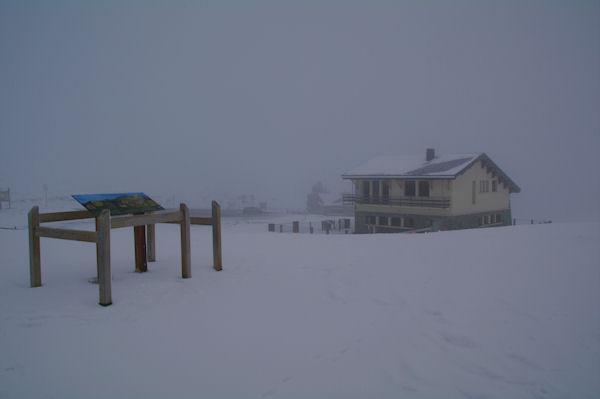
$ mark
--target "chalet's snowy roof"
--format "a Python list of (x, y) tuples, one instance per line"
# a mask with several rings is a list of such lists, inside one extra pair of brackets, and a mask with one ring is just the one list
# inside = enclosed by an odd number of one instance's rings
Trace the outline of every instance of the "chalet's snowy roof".
[(479, 161), (484, 165), (493, 170), (499, 176), (499, 180), (509, 186), (511, 192), (520, 192), (520, 188), (484, 153), (472, 153), (470, 154), (454, 154), (436, 156), (430, 161), (426, 161), (425, 156), (382, 156), (374, 158), (342, 175), (343, 179), (376, 178), (413, 178), (430, 179), (435, 178), (450, 179), (455, 178), (476, 162)]
[(426, 161), (423, 156), (383, 156), (377, 157), (368, 161), (364, 164), (347, 172), (343, 178), (365, 177), (454, 177), (478, 158), (481, 154), (459, 154), (457, 155), (447, 155), (437, 156), (430, 161)]

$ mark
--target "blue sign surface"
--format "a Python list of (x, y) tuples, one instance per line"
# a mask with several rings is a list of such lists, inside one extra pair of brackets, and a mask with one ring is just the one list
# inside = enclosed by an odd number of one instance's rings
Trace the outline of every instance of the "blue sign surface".
[(139, 192), (137, 193), (118, 193), (96, 194), (88, 194), (72, 195), (72, 197), (92, 213), (97, 216), (105, 209), (109, 209), (111, 215), (116, 215), (134, 213), (140, 213), (152, 211), (163, 210), (164, 208), (143, 193)]

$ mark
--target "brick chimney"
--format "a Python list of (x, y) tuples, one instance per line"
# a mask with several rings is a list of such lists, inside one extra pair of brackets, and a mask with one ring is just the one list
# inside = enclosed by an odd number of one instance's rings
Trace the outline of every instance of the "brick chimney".
[(435, 150), (431, 148), (428, 148), (426, 151), (426, 161), (430, 161), (434, 159), (435, 155)]

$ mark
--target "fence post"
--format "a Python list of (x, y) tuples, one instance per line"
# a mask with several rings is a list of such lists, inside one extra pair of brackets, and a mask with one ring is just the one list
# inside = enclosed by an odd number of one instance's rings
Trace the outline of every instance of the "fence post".
[(156, 258), (155, 251), (155, 224), (150, 224), (146, 226), (147, 228), (146, 232), (147, 236), (147, 248), (146, 246), (147, 254), (147, 261), (150, 262), (155, 262)]
[(191, 266), (190, 261), (191, 257), (190, 242), (190, 215), (188, 207), (184, 203), (180, 203), (180, 210), (182, 214), (182, 221), (180, 226), (181, 238), (181, 247), (182, 269), (182, 278), (191, 278)]
[(216, 201), (212, 201), (212, 223), (213, 245), (213, 265), (214, 269), (218, 271), (222, 270), (222, 259), (221, 236), (221, 218), (220, 205)]
[(30, 272), (30, 287), (38, 287), (42, 285), (41, 276), (40, 238), (37, 231), (40, 223), (39, 212), (39, 206), (34, 206), (28, 214), (29, 242)]
[(97, 252), (99, 292), (99, 304), (103, 306), (108, 306), (112, 304), (111, 283), (110, 241), (110, 230), (111, 226), (110, 217), (110, 212), (108, 209), (104, 209), (97, 218)]

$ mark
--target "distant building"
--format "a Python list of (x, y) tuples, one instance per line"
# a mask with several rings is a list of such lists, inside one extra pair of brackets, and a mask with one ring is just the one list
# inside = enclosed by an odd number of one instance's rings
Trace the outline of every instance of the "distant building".
[(345, 195), (344, 202), (354, 204), (355, 226), (355, 233), (418, 231), (423, 230), (447, 230), (494, 226), (510, 225), (512, 220), (509, 194), (521, 192), (519, 186), (498, 167), (485, 153), (436, 156), (433, 149), (428, 149), (424, 157), (380, 157), (370, 160), (363, 165), (347, 172), (341, 177), (352, 181), (354, 193)]

